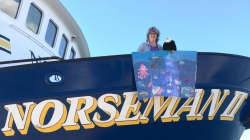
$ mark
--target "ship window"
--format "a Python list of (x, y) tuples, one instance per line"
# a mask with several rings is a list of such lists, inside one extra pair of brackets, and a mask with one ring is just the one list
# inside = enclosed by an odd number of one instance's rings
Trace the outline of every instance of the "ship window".
[(42, 16), (42, 13), (35, 5), (31, 4), (29, 10), (28, 15), (26, 21), (26, 26), (33, 32), (37, 34), (39, 29), (40, 24)]
[(1, 11), (5, 13), (11, 17), (15, 19), (16, 19), (18, 11), (21, 1), (22, 0), (0, 0), (0, 7)]
[(71, 48), (71, 50), (70, 54), (69, 59), (74, 59), (75, 57), (75, 52), (73, 48)]
[(48, 25), (45, 37), (45, 41), (52, 47), (53, 47), (57, 31), (57, 26), (50, 20), (48, 24)]
[(59, 49), (59, 55), (63, 58), (64, 58), (65, 52), (68, 42), (68, 41), (65, 35), (62, 35), (62, 37)]

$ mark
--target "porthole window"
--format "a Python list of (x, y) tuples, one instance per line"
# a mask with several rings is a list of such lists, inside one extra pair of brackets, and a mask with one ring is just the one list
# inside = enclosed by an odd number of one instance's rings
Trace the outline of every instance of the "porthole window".
[(52, 47), (54, 46), (54, 44), (56, 36), (57, 31), (57, 27), (52, 20), (49, 20), (49, 21), (45, 37), (45, 41)]
[(39, 30), (40, 23), (42, 18), (42, 12), (33, 4), (31, 4), (29, 10), (28, 15), (26, 21), (26, 26), (33, 32), (37, 34)]
[(0, 0), (0, 10), (11, 17), (15, 19), (16, 19), (18, 11), (20, 6), (21, 0)]
[(68, 44), (68, 40), (65, 35), (62, 35), (61, 44), (60, 42), (59, 50), (59, 54), (63, 59), (65, 55), (65, 51), (66, 49)]

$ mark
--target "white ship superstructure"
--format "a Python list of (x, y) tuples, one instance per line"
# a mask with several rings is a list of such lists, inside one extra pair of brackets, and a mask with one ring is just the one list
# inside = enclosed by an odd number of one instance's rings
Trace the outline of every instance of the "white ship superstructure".
[(81, 30), (77, 24), (68, 12), (58, 0), (0, 0), (0, 61), (4, 61), (25, 59), (45, 57), (57, 56), (64, 59), (70, 59), (79, 58), (90, 57), (90, 54), (87, 43), (83, 34)]

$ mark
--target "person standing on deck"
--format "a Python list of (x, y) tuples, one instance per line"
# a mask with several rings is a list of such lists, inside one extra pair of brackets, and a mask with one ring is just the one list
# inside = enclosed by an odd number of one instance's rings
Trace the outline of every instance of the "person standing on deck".
[(154, 51), (163, 50), (163, 47), (159, 44), (158, 44), (160, 33), (160, 31), (155, 27), (150, 27), (148, 30), (147, 34), (146, 35), (146, 42), (143, 43), (138, 47), (137, 52), (141, 52)]

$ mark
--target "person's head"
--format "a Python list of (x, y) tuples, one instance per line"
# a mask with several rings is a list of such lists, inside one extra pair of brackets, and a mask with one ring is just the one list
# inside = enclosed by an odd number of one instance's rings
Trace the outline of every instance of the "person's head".
[(148, 30), (147, 35), (146, 33), (147, 40), (145, 41), (149, 42), (153, 42), (157, 43), (159, 41), (160, 31), (155, 27), (150, 27)]

